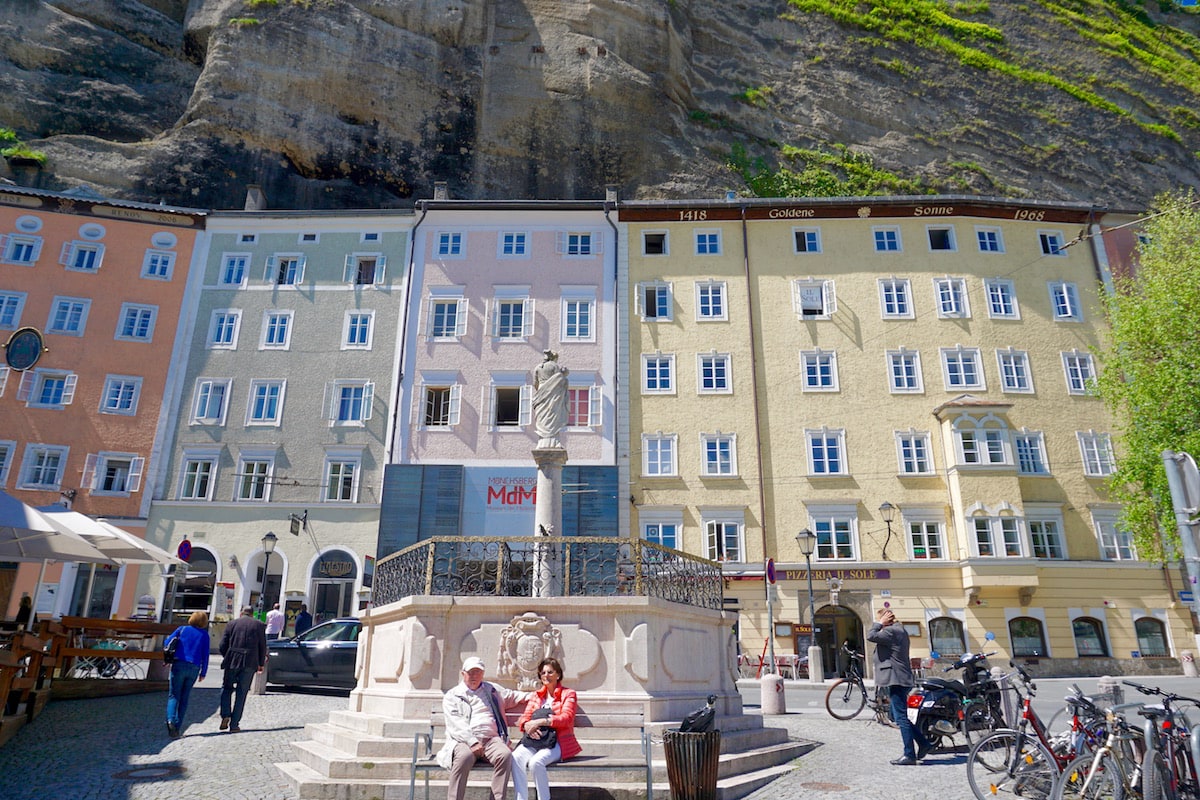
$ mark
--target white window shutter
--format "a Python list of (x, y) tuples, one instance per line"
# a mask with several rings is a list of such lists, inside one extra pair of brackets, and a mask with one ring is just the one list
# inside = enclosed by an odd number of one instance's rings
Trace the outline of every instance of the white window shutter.
[(535, 301), (531, 298), (526, 298), (523, 303), (523, 336), (527, 338), (533, 336), (534, 330), (534, 307)]
[(344, 265), (343, 282), (350, 283), (354, 283), (356, 279), (356, 260), (355, 256), (351, 254), (346, 254), (344, 261)]
[(824, 293), (824, 299), (826, 314), (831, 316), (836, 313), (836, 300), (834, 280), (826, 280), (823, 287)]
[(450, 398), (449, 417), (448, 422), (450, 426), (455, 426), (459, 424), (460, 420), (462, 386), (459, 384), (453, 384), (450, 388)]
[(426, 399), (426, 388), (424, 383), (420, 383), (415, 388), (410, 409), (410, 417), (409, 424), (420, 429), (424, 429), (424, 406)]
[(131, 460), (129, 475), (127, 481), (127, 491), (131, 493), (137, 492), (140, 488), (141, 481), (144, 471), (145, 461), (145, 457), (136, 457)]
[(485, 313), (486, 329), (490, 331), (490, 335), (495, 338), (498, 334), (499, 326), (498, 301), (494, 299), (485, 299)]
[(467, 329), (469, 301), (465, 298), (460, 298), (457, 302), (456, 329), (455, 333), (457, 337), (465, 336)]
[(494, 430), (496, 426), (496, 386), (493, 384), (483, 388), (484, 395), (482, 399), (484, 405), (488, 411), (487, 424), (489, 430)]
[(336, 382), (330, 381), (325, 384), (323, 403), (323, 417), (332, 422), (335, 418), (336, 397), (338, 385)]
[(386, 256), (382, 255), (379, 255), (376, 260), (374, 279), (374, 284), (381, 284), (384, 282), (386, 271)]
[(364, 385), (363, 394), (363, 403), (362, 420), (367, 421), (372, 418), (373, 408), (373, 401), (374, 385), (371, 381)]
[(532, 385), (526, 384), (520, 387), (520, 397), (519, 426), (526, 427), (530, 425), (532, 421)]
[(22, 374), (21, 381), (18, 388), (17, 400), (21, 402), (27, 402), (33, 390), (36, 380), (36, 373), (27, 371)]
[(32, 254), (31, 261), (37, 261), (40, 255), (43, 245), (43, 239), (39, 237), (34, 240), (34, 244)]
[(425, 323), (425, 329), (424, 334), (426, 339), (428, 340), (433, 338), (435, 308), (436, 302), (436, 298), (430, 297), (427, 303), (427, 313)]
[(589, 427), (598, 428), (601, 423), (601, 413), (602, 393), (599, 386), (591, 386), (589, 390)]
[(562, 254), (566, 252), (567, 244), (567, 234), (561, 230), (556, 233), (556, 251), (558, 254)]
[(297, 259), (296, 277), (295, 284), (301, 284), (304, 280), (304, 272), (306, 264), (306, 256), (302, 255)]
[(95, 483), (95, 473), (99, 455), (90, 453), (86, 457), (80, 485), (82, 489), (91, 490), (96, 489)]
[(0, 396), (2, 396), (6, 388), (7, 381), (10, 373), (10, 368), (6, 366), (0, 366)]
[(264, 281), (268, 283), (273, 283), (277, 282), (278, 274), (278, 265), (279, 259), (275, 256), (270, 256), (266, 258), (264, 273)]
[(95, 268), (99, 269), (102, 263), (105, 250), (105, 244), (97, 244), (96, 249)]
[(635, 295), (635, 306), (634, 313), (639, 316), (644, 317), (645, 315), (645, 284), (638, 283), (636, 288)]
[(0, 234), (0, 254), (3, 254), (3, 257), (7, 257), (7, 246), (9, 239), (9, 234)]
[(802, 289), (800, 281), (792, 281), (794, 310), (798, 315), (802, 315), (803, 311)]
[(590, 235), (591, 253), (597, 255), (602, 254), (603, 250), (602, 244), (603, 242), (603, 238), (601, 234), (594, 232)]
[(74, 246), (73, 242), (68, 242), (63, 245), (60, 255), (59, 263), (63, 265), (69, 265), (70, 261), (70, 256)]
[(62, 400), (63, 405), (67, 405), (72, 404), (78, 380), (78, 375), (74, 373), (70, 373), (65, 377), (64, 384), (64, 388)]

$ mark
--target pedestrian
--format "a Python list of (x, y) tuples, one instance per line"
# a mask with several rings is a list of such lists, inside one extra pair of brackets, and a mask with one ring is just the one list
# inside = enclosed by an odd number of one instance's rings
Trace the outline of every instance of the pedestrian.
[(479, 758), (488, 761), (492, 767), (491, 800), (505, 800), (512, 764), (512, 754), (508, 744), (508, 730), (504, 711), (528, 702), (531, 693), (513, 691), (484, 681), (485, 664), (479, 657), (469, 657), (463, 662), (460, 683), (445, 693), (443, 700), (446, 741), (437, 755), (437, 763), (449, 772), (447, 787), (447, 800), (464, 800), (470, 770)]
[(179, 627), (164, 640), (164, 647), (173, 640), (178, 639), (175, 657), (170, 669), (166, 724), (169, 736), (174, 739), (182, 736), (183, 722), (186, 716), (190, 695), (194, 684), (206, 677), (210, 651), (209, 635), (207, 630), (209, 619), (206, 611), (195, 611), (189, 616), (187, 624)]
[(296, 637), (310, 629), (313, 624), (313, 617), (309, 612), (306, 604), (302, 604), (300, 610), (295, 619), (294, 627)]
[(280, 639), (286, 620), (286, 615), (280, 609), (279, 603), (275, 603), (271, 611), (266, 614), (266, 633), (268, 640)]
[(224, 672), (220, 699), (221, 731), (239, 732), (246, 698), (256, 673), (264, 669), (267, 653), (266, 625), (254, 618), (252, 606), (245, 606), (242, 611), (240, 618), (227, 626), (220, 642), (219, 651), (223, 657), (222, 666)]
[[(538, 664), (538, 673), (543, 685), (528, 702), (525, 710), (518, 723), (525, 736), (513, 752), (513, 766), (512, 778), (516, 800), (528, 800), (527, 768), (531, 770), (537, 790), (537, 800), (549, 800), (550, 792), (547, 766), (580, 754), (581, 748), (574, 734), (574, 723), (577, 706), (577, 696), (575, 691), (562, 686), (563, 669), (560, 662), (554, 658), (545, 658)], [(552, 729), (554, 743), (541, 741)]]
[(889, 691), (891, 715), (900, 730), (903, 746), (903, 755), (889, 763), (901, 766), (915, 765), (928, 754), (934, 745), (919, 731), (915, 729), (908, 717), (907, 710), (907, 699), (909, 691), (914, 684), (910, 659), (910, 646), (908, 633), (889, 607), (876, 612), (877, 620), (866, 634), (867, 639), (876, 644), (874, 656), (875, 682), (877, 686), (887, 686)]
[(15, 618), (15, 623), (18, 630), (32, 629), (33, 623), (36, 623), (36, 617), (33, 613), (32, 598), (26, 592), (20, 599), (18, 609)]

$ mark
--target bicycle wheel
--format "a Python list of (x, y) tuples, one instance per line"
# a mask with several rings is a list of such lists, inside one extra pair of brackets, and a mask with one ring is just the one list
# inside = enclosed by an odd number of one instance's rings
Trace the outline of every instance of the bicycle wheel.
[(841, 679), (833, 684), (827, 692), (825, 700), (826, 707), (830, 715), (839, 720), (848, 720), (854, 718), (862, 711), (866, 704), (866, 693), (861, 683), (845, 679)]
[(1142, 762), (1141, 787), (1143, 800), (1177, 800), (1177, 794), (1174, 789), (1164, 756), (1161, 751), (1155, 750), (1144, 755)]
[(1025, 800), (1046, 800), (1050, 797), (1058, 771), (1053, 755), (1035, 738), (1011, 729), (1001, 729), (981, 738), (972, 746), (967, 759), (968, 782), (975, 797), (982, 800), (999, 797), (1019, 797)]
[(1099, 755), (1099, 762), (1093, 772), (1093, 762), (1097, 756), (1088, 755), (1077, 758), (1069, 764), (1057, 778), (1051, 800), (1125, 800), (1128, 794), (1124, 785), (1122, 773), (1110, 754)]

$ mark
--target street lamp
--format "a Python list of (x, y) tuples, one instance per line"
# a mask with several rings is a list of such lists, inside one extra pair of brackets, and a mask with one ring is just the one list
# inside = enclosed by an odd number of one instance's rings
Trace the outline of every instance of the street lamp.
[(264, 561), (262, 585), (259, 601), (259, 605), (260, 611), (266, 611), (266, 595), (269, 570), (269, 565), (270, 557), (274, 550), (278, 540), (278, 538), (274, 533), (269, 531), (263, 538), (261, 542), (265, 556)]
[(897, 508), (889, 502), (885, 501), (879, 508), (881, 517), (887, 527), (887, 536), (883, 545), (882, 552), (882, 556), (883, 560), (889, 560), (887, 554), (886, 549), (892, 535), (892, 530), (891, 525), (895, 518)]
[[(815, 533), (806, 527), (796, 535), (796, 539), (805, 558), (806, 564), (810, 626), (810, 645), (808, 649), (808, 670), (810, 682), (823, 682), (823, 671), (820, 647), (815, 644), (815, 611), (811, 562), (811, 557), (815, 550), (817, 542), (817, 537)], [(799, 610), (798, 614), (802, 619), (803, 615)]]

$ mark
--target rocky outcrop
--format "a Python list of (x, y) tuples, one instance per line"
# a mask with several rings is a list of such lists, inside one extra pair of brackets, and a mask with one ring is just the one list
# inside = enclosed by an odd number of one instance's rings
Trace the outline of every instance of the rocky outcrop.
[[(1199, 88), (1158, 80), (1057, 21), (1041, 4), (992, 3), (982, 16), (1030, 66), (1085, 87), (1104, 77), (1104, 96), (1132, 114), (1104, 110), (1053, 86), (970, 67), (938, 52), (840, 25), (824, 14), (800, 12), (780, 0), (360, 0), (8, 0), (0, 8), (0, 122), (50, 157), (45, 170), (23, 170), (17, 180), (58, 190), (86, 183), (110, 196), (199, 207), (239, 207), (246, 183), (262, 184), (273, 206), (292, 208), (399, 206), (432, 194), (433, 181), (448, 181), (453, 196), (473, 198), (595, 198), (613, 183), (624, 197), (714, 196), (743, 183), (726, 165), (734, 143), (769, 157), (781, 143), (807, 147), (841, 143), (871, 154), (878, 166), (945, 191), (1019, 195), (1138, 208), (1163, 189), (1200, 184)], [(1198, 33), (1200, 18), (1178, 12), (1157, 20)], [(1169, 125), (1175, 137), (1152, 132), (1148, 124)]]

